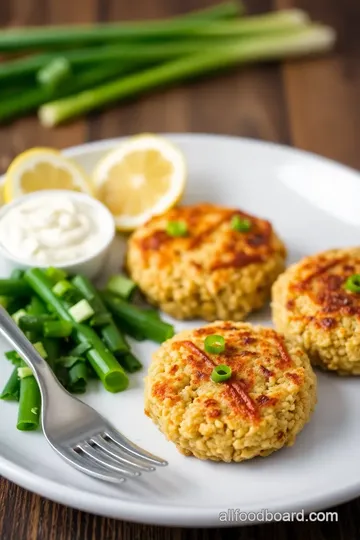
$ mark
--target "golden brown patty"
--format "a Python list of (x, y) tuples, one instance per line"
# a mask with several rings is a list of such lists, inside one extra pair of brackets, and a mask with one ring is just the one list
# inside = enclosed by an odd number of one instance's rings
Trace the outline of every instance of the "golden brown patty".
[[(269, 296), (271, 285), (284, 267), (285, 248), (268, 221), (248, 215), (241, 211), (208, 204), (198, 204), (173, 209), (161, 216), (154, 217), (145, 225), (137, 230), (129, 240), (127, 256), (127, 267), (131, 277), (135, 280), (150, 302), (160, 306), (164, 311), (177, 318), (182, 319), (201, 317), (207, 320), (226, 319), (241, 320), (250, 312), (261, 307)], [(188, 233), (186, 237), (172, 237), (165, 231), (169, 221), (180, 221), (186, 223)], [(239, 232), (231, 228), (231, 220), (233, 216), (239, 216), (250, 220), (251, 227), (248, 232)]]
[[(293, 445), (296, 436), (309, 419), (316, 402), (316, 379), (306, 354), (294, 341), (286, 339), (270, 328), (254, 327), (246, 323), (224, 322), (218, 321), (196, 330), (182, 332), (164, 343), (154, 355), (146, 380), (145, 391), (145, 411), (169, 440), (175, 443), (180, 452), (200, 458), (221, 461), (240, 461), (258, 456), (265, 456), (285, 446)], [(205, 351), (204, 341), (207, 336), (214, 334), (223, 336), (227, 345), (223, 354), (210, 354)], [(227, 382), (215, 383), (210, 378), (214, 365), (226, 364), (232, 368), (232, 377)]]
[(360, 273), (360, 248), (349, 248), (347, 249), (335, 249), (305, 258), (291, 267), (279, 277), (273, 287), (273, 298), (272, 302), (273, 318), (277, 329), (289, 337), (293, 337), (305, 348), (314, 364), (344, 374), (360, 375), (360, 294), (350, 292), (343, 287), (348, 277), (354, 274)]

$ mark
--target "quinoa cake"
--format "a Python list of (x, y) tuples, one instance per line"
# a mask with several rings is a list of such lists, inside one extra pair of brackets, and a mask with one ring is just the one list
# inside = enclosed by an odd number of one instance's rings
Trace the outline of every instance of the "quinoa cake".
[[(238, 462), (258, 456), (266, 456), (283, 447), (292, 445), (297, 435), (309, 419), (316, 403), (316, 378), (307, 355), (297, 343), (280, 335), (273, 329), (253, 326), (249, 324), (229, 321), (217, 321), (202, 328), (182, 332), (164, 343), (154, 355), (145, 382), (145, 412), (157, 425), (162, 433), (185, 455), (192, 455), (198, 458), (229, 462), (234, 461)], [(225, 350), (217, 354), (209, 353), (204, 340), (212, 335), (224, 337)], [(214, 382), (211, 377), (214, 367), (223, 364), (231, 368), (231, 377), (223, 382)]]
[(288, 268), (278, 279), (272, 289), (272, 305), (273, 319), (277, 329), (287, 336), (296, 340), (307, 352), (313, 364), (340, 374), (360, 375), (360, 284), (358, 293), (347, 289), (347, 280), (360, 272), (360, 248), (349, 248), (329, 250), (306, 258)]
[[(286, 252), (285, 248), (268, 221), (246, 214), (239, 210), (203, 203), (198, 205), (177, 207), (160, 216), (155, 216), (132, 235), (128, 243), (126, 262), (128, 272), (151, 303), (158, 306), (165, 312), (178, 319), (202, 318), (209, 321), (220, 319), (242, 320), (251, 311), (261, 308), (270, 296), (271, 286), (279, 274), (283, 271)], [(184, 235), (171, 235), (168, 231), (169, 224), (181, 225)]]

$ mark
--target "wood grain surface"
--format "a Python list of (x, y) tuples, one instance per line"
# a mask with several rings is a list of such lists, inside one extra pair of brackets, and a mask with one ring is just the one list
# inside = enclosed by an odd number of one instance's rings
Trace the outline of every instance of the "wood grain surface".
[[(62, 148), (93, 140), (140, 132), (209, 132), (246, 136), (293, 145), (334, 159), (360, 169), (360, 0), (247, 0), (249, 11), (255, 12), (296, 6), (305, 9), (315, 18), (330, 24), (337, 29), (339, 36), (336, 52), (324, 58), (240, 69), (216, 78), (193, 83), (155, 94), (60, 128), (49, 130), (42, 129), (34, 116), (0, 129), (0, 171), (4, 170), (15, 155), (29, 147), (45, 145)], [(356, 540), (360, 539), (360, 499), (338, 507), (339, 523), (277, 523), (253, 527), (212, 530), (199, 529), (193, 530), (143, 526), (94, 516), (59, 505), (27, 492), (4, 479), (0, 479), (0, 540), (238, 540), (325, 540), (329, 539)], [(211, 4), (210, 0), (0, 0), (0, 26), (84, 22), (167, 16)]]

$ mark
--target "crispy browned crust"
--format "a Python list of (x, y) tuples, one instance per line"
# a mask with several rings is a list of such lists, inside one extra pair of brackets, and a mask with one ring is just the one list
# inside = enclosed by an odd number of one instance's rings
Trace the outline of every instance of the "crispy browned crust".
[[(134, 235), (134, 241), (141, 252), (144, 259), (148, 258), (151, 252), (157, 252), (157, 263), (161, 268), (175, 261), (184, 251), (196, 253), (204, 244), (211, 243), (214, 235), (220, 230), (222, 231), (222, 241), (213, 252), (212, 256), (198, 264), (209, 270), (216, 270), (222, 268), (240, 268), (252, 263), (265, 261), (275, 248), (273, 233), (271, 224), (267, 221), (247, 214), (241, 210), (226, 208), (206, 203), (196, 204), (197, 205), (179, 207), (172, 209), (164, 215), (153, 217), (146, 225), (147, 231), (145, 235), (139, 233)], [(186, 223), (188, 232), (186, 237), (175, 237), (169, 236), (164, 228), (165, 221), (181, 221)], [(232, 217), (236, 215), (249, 219), (251, 223), (251, 231), (240, 233), (232, 229), (230, 225)], [(285, 255), (285, 248), (282, 253)]]
[[(150, 303), (160, 306), (163, 311), (179, 319), (202, 318), (210, 321), (218, 319), (241, 320), (250, 312), (261, 307), (269, 299), (271, 286), (279, 274), (283, 271), (286, 252), (283, 244), (268, 221), (246, 214), (239, 210), (226, 208), (210, 204), (203, 203), (197, 205), (175, 208), (164, 214), (153, 218), (133, 234), (129, 241), (126, 259), (126, 266), (130, 275), (145, 295)], [(167, 234), (166, 229), (169, 221), (181, 221), (186, 223), (188, 232), (186, 237), (172, 237)], [(235, 214), (249, 219), (252, 228), (246, 232), (234, 231), (231, 226), (231, 219)]]
[(306, 295), (318, 308), (311, 316), (298, 314), (297, 316), (304, 319), (308, 322), (313, 322), (325, 330), (331, 330), (341, 321), (344, 316), (360, 316), (360, 295), (347, 290), (344, 286), (346, 281), (351, 275), (360, 273), (360, 249), (357, 251), (341, 250), (325, 252), (306, 258), (298, 268), (299, 280), (293, 279), (289, 285), (287, 299), (287, 310), (296, 312), (296, 298), (300, 295)]
[(345, 282), (351, 275), (360, 273), (360, 247), (330, 250), (306, 258), (286, 270), (275, 282), (272, 289), (272, 304), (273, 318), (276, 328), (287, 336), (295, 338), (306, 350), (313, 364), (340, 374), (360, 375), (360, 294), (351, 292), (345, 288)]
[[(270, 328), (256, 327), (243, 323), (217, 321), (202, 328), (182, 332), (164, 343), (154, 355), (146, 382), (145, 410), (170, 440), (176, 444), (181, 452), (204, 459), (241, 461), (259, 455), (266, 455), (285, 445), (292, 445), (297, 434), (308, 420), (316, 403), (316, 380), (307, 356), (295, 341), (288, 340)], [(223, 336), (226, 344), (225, 352), (219, 354), (211, 354), (206, 351), (204, 341), (207, 335), (216, 334)], [(225, 364), (231, 367), (232, 376), (227, 382), (217, 383), (212, 381), (211, 374), (215, 365)]]

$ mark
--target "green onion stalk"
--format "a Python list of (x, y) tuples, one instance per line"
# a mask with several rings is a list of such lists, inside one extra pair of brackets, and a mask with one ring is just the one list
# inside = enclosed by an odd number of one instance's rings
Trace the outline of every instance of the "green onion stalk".
[(154, 341), (160, 343), (170, 338), (174, 335), (174, 330), (172, 326), (148, 313), (147, 311), (136, 306), (128, 303), (119, 297), (109, 292), (106, 291), (102, 293), (102, 298), (109, 309), (119, 321), (120, 327), (123, 322), (131, 328), (139, 332), (146, 338)]
[(95, 313), (94, 317), (99, 316), (110, 317), (110, 321), (106, 324), (100, 327), (100, 333), (104, 341), (112, 353), (118, 356), (129, 353), (130, 351), (129, 347), (124, 337), (113, 321), (111, 314), (108, 310), (95, 287), (88, 278), (79, 275), (74, 277), (72, 281), (73, 285), (77, 288), (92, 307)]
[(303, 29), (271, 35), (272, 34), (241, 40), (235, 45), (221, 47), (168, 62), (162, 65), (140, 72), (83, 92), (77, 95), (52, 102), (42, 106), (39, 110), (39, 115), (41, 122), (44, 126), (54, 126), (75, 117), (103, 107), (115, 102), (130, 98), (159, 87), (190, 79), (218, 70), (257, 61), (268, 61), (327, 51), (333, 46), (335, 39), (334, 31), (330, 28), (319, 25), (313, 25)]
[(232, 18), (243, 11), (241, 2), (229, 2), (203, 10), (170, 19), (136, 22), (106, 23), (94, 25), (53, 26), (49, 27), (31, 27), (24, 29), (13, 28), (0, 31), (0, 52), (11, 52), (28, 50), (57, 49), (103, 43), (122, 40), (128, 40), (135, 41), (148, 38), (157, 39), (162, 37), (190, 35), (197, 29), (207, 26), (213, 21)]
[(52, 284), (41, 269), (31, 268), (25, 272), (25, 279), (28, 284), (33, 290), (43, 301), (53, 313), (56, 313), (61, 320), (68, 321), (73, 324), (73, 331), (72, 336), (77, 343), (84, 343), (88, 344), (92, 347), (86, 352), (86, 356), (91, 365), (99, 377), (106, 389), (111, 392), (118, 392), (126, 389), (129, 383), (128, 378), (123, 369), (110, 351), (92, 328), (84, 324), (78, 323), (73, 320), (70, 314), (66, 303), (63, 299), (56, 296), (52, 290)]
[(85, 72), (72, 76), (66, 85), (53, 89), (48, 87), (32, 87), (23, 92), (14, 94), (12, 97), (0, 102), (0, 122), (6, 122), (35, 110), (45, 103), (56, 99), (60, 99), (71, 95), (75, 95), (84, 90), (118, 77), (122, 75), (126, 75), (136, 70), (139, 66), (135, 63), (132, 65), (113, 64), (107, 64), (100, 66), (91, 67)]

